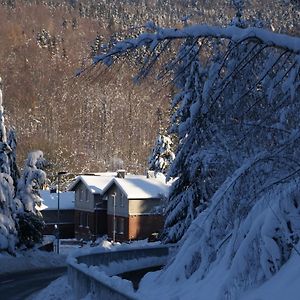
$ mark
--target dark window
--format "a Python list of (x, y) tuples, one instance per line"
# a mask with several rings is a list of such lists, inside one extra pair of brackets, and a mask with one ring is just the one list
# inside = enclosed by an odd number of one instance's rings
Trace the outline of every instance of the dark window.
[(80, 212), (80, 226), (83, 226), (84, 213), (82, 212)]
[(89, 227), (89, 216), (87, 212), (86, 215), (86, 221), (85, 226), (88, 227)]
[(117, 233), (120, 234), (124, 234), (124, 229), (125, 225), (124, 227), (125, 220), (122, 218), (118, 218), (117, 221)]

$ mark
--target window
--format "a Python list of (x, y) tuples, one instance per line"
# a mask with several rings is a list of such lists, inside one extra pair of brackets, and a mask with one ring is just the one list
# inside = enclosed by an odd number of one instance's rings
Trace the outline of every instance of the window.
[(79, 223), (79, 227), (83, 227), (83, 212), (80, 212), (80, 218)]
[(87, 212), (86, 215), (86, 225), (85, 223), (86, 228), (89, 228), (89, 216)]
[(80, 212), (80, 213), (79, 227), (85, 227), (89, 228), (89, 214), (85, 212)]
[(117, 221), (117, 233), (120, 234), (124, 234), (124, 226), (125, 228), (124, 223), (125, 223), (123, 218), (118, 218)]
[(79, 199), (81, 202), (85, 200), (86, 194), (86, 192), (84, 188), (81, 188), (80, 191)]
[(124, 207), (126, 197), (123, 193), (120, 198), (120, 206), (123, 207)]

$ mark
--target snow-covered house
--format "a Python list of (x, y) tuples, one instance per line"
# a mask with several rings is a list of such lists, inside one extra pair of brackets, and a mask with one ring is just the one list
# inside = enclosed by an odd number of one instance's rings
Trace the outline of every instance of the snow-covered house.
[(160, 232), (163, 226), (162, 203), (162, 199), (168, 194), (169, 186), (163, 181), (156, 178), (148, 178), (147, 176), (133, 175), (127, 175), (123, 178), (114, 178), (105, 189), (103, 197), (107, 200), (107, 210), (108, 232), (108, 237), (113, 238), (113, 233), (115, 230), (115, 240), (120, 241), (143, 239), (148, 237), (153, 233)]
[(103, 189), (112, 181), (116, 174), (117, 173), (100, 173), (95, 175), (86, 175), (78, 176), (74, 182), (69, 186), (69, 191), (75, 191), (75, 238), (91, 239), (107, 234), (107, 201), (103, 197)]
[[(59, 207), (60, 213), (59, 212), (60, 234), (60, 238), (73, 238), (74, 236), (74, 192), (61, 192), (60, 195), (60, 203)], [(39, 193), (42, 199), (43, 209), (39, 212), (41, 212), (46, 225), (43, 233), (49, 235), (55, 234), (55, 226), (58, 222), (58, 204), (57, 193), (51, 193), (47, 190), (40, 190)]]

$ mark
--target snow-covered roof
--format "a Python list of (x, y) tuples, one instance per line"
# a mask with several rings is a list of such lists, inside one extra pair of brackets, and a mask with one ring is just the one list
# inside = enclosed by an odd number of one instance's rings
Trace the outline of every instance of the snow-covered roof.
[(116, 173), (109, 172), (107, 173), (98, 173), (102, 175), (84, 175), (78, 176), (74, 182), (69, 186), (68, 190), (70, 191), (74, 191), (75, 187), (80, 181), (89, 189), (91, 193), (96, 194), (103, 194), (103, 191), (110, 182), (115, 177)]
[[(45, 205), (45, 210), (57, 209), (57, 204), (58, 206), (57, 199), (57, 193), (50, 193), (50, 191), (46, 190), (40, 190), (39, 192), (41, 197), (43, 201), (43, 205)], [(60, 210), (74, 209), (74, 203), (75, 197), (74, 192), (61, 192), (60, 195)]]
[(95, 172), (95, 173), (83, 175), (81, 176), (87, 176), (85, 175), (90, 176), (92, 175), (97, 176), (102, 176), (113, 177), (117, 176), (117, 172)]
[(157, 178), (147, 178), (146, 176), (138, 175), (129, 175), (124, 178), (114, 178), (112, 182), (107, 186), (104, 192), (110, 188), (112, 184), (116, 184), (126, 195), (128, 199), (139, 199), (160, 198), (162, 195), (167, 196), (169, 191), (169, 185), (162, 180)]

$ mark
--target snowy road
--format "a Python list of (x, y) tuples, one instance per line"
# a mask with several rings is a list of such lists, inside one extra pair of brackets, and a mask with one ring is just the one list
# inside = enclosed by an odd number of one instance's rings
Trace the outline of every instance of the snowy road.
[(22, 300), (39, 290), (45, 288), (49, 283), (57, 278), (62, 275), (66, 273), (67, 267), (60, 267), (56, 268), (52, 268), (41, 270), (33, 270), (6, 275), (0, 275), (0, 298), (7, 300)]

